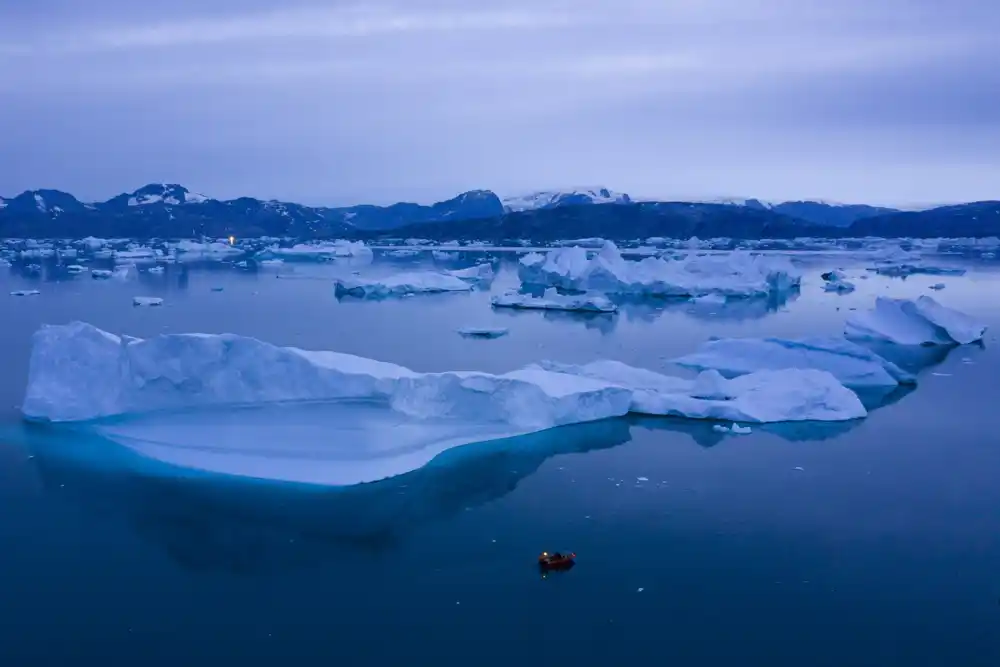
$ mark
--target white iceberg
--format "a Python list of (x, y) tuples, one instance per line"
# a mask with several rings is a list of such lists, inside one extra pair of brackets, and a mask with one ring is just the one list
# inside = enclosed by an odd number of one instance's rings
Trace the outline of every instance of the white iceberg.
[(714, 370), (729, 378), (765, 370), (796, 369), (814, 369), (829, 372), (844, 386), (854, 389), (892, 388), (900, 384), (913, 384), (917, 381), (913, 375), (864, 347), (843, 338), (829, 337), (813, 337), (800, 339), (762, 338), (744, 338), (720, 339), (706, 342), (696, 352), (674, 359), (672, 363), (697, 371)]
[(356, 276), (339, 278), (334, 282), (337, 295), (347, 295), (373, 299), (417, 294), (453, 292), (468, 292), (474, 288), (470, 283), (449, 274), (433, 272), (412, 272), (395, 274), (383, 277), (366, 277)]
[(465, 327), (457, 330), (462, 337), (478, 338), (493, 339), (507, 335), (509, 329), (501, 327)]
[(482, 263), (463, 269), (453, 270), (447, 271), (447, 274), (463, 280), (482, 282), (488, 282), (493, 281), (495, 274), (491, 263)]
[(872, 310), (853, 313), (846, 322), (845, 335), (854, 339), (884, 341), (902, 345), (944, 345), (965, 344), (982, 340), (987, 327), (970, 316), (940, 304), (930, 296), (923, 295), (915, 300), (878, 297)]
[(158, 265), (152, 267), (148, 269), (148, 273), (152, 274), (157, 275), (165, 273), (165, 267)]
[(640, 261), (624, 260), (614, 243), (606, 242), (600, 252), (591, 259), (587, 250), (581, 247), (564, 248), (551, 251), (545, 256), (535, 253), (524, 256), (519, 262), (519, 276), (523, 284), (557, 287), (581, 291), (595, 291), (619, 295), (642, 296), (698, 296), (711, 293), (737, 297), (760, 296), (791, 289), (801, 282), (801, 274), (787, 258), (756, 255), (741, 251), (718, 255), (699, 256), (684, 260), (670, 260), (648, 257)]
[(690, 298), (690, 302), (703, 305), (717, 305), (724, 306), (727, 302), (726, 296), (719, 294), (707, 294)]
[(185, 256), (185, 259), (195, 258), (216, 259), (220, 259), (231, 256), (244, 254), (244, 250), (234, 246), (227, 242), (215, 241), (217, 242), (201, 242), (190, 240), (182, 240), (169, 246), (179, 254)]
[(67, 272), (74, 274), (85, 272), (87, 270), (84, 266), (77, 264), (71, 264), (66, 266)]
[(322, 261), (340, 258), (354, 258), (371, 262), (373, 258), (373, 251), (361, 241), (355, 242), (343, 240), (335, 240), (330, 242), (321, 242), (295, 245), (290, 247), (280, 247), (276, 245), (267, 248), (257, 255), (257, 259), (270, 259), (279, 258), (294, 261)]
[(19, 297), (32, 296), (39, 295), (41, 291), (32, 289), (24, 289), (22, 290), (15, 290), (10, 292), (10, 295)]
[(491, 302), (494, 307), (520, 309), (554, 310), (587, 312), (592, 313), (615, 313), (619, 308), (605, 296), (597, 294), (571, 295), (560, 295), (554, 287), (545, 290), (543, 297), (537, 297), (512, 291), (492, 297)]
[(473, 372), (418, 373), (404, 367), (345, 354), (276, 346), (238, 335), (181, 334), (161, 335), (146, 340), (117, 336), (82, 322), (41, 328), (34, 336), (23, 413), (28, 420), (70, 422), (165, 463), (222, 473), (326, 484), (354, 484), (396, 475), (421, 467), (444, 450), (464, 444), (514, 436), (567, 424), (599, 420), (634, 412), (753, 423), (808, 420), (850, 420), (867, 414), (855, 395), (824, 371), (793, 369), (753, 373), (730, 381), (710, 370), (689, 381), (605, 360), (582, 366), (563, 366), (549, 362), (504, 374)]
[(853, 292), (856, 288), (855, 284), (848, 280), (843, 272), (839, 270), (834, 270), (821, 274), (824, 281), (824, 290), (828, 292), (845, 293)]
[(617, 361), (602, 360), (579, 366), (544, 362), (538, 367), (548, 370), (608, 382), (629, 388), (633, 392), (630, 412), (644, 414), (742, 422), (765, 423), (795, 421), (841, 421), (865, 417), (867, 411), (856, 394), (842, 384), (830, 373), (817, 369), (788, 368), (777, 370), (763, 370), (730, 379), (713, 370), (704, 371), (691, 380), (632, 367)]
[(141, 296), (133, 297), (133, 306), (161, 306), (163, 303), (163, 299), (158, 297)]

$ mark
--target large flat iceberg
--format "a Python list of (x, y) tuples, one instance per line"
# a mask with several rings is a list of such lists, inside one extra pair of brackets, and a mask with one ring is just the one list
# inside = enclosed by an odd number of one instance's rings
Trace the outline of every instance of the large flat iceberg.
[(606, 242), (600, 252), (591, 258), (587, 250), (581, 247), (563, 248), (551, 251), (546, 255), (534, 253), (522, 257), (519, 264), (519, 276), (523, 284), (558, 287), (575, 290), (634, 296), (696, 296), (713, 293), (738, 297), (760, 296), (794, 288), (801, 282), (801, 274), (787, 258), (756, 255), (741, 251), (718, 255), (698, 256), (683, 260), (670, 260), (648, 257), (640, 261), (629, 261), (624, 259), (615, 244)]
[(422, 466), (447, 449), (469, 443), (506, 438), (564, 425), (639, 413), (744, 422), (823, 421), (851, 420), (867, 414), (856, 395), (825, 371), (810, 369), (766, 370), (727, 380), (715, 371), (702, 372), (695, 380), (672, 377), (608, 360), (575, 367), (546, 362), (499, 375), (472, 371), (419, 373), (402, 366), (330, 351), (310, 351), (278, 346), (239, 335), (173, 334), (141, 339), (114, 335), (86, 323), (42, 327), (34, 336), (23, 414), (29, 420), (74, 424), (164, 463), (214, 472), (326, 484), (353, 484), (401, 474)]
[(853, 389), (892, 388), (900, 384), (914, 384), (916, 377), (871, 351), (844, 338), (828, 337), (813, 337), (800, 339), (764, 338), (741, 338), (712, 340), (705, 343), (695, 352), (672, 360), (679, 366), (701, 371), (713, 369), (730, 378), (765, 370), (776, 370), (794, 368), (823, 370), (833, 375), (843, 385)]
[(424, 272), (400, 273), (382, 277), (369, 277), (355, 276), (336, 279), (335, 284), (336, 293), (372, 299), (419, 294), (472, 291), (473, 286), (470, 282), (449, 274), (428, 271)]
[(924, 295), (914, 300), (878, 297), (872, 310), (853, 313), (847, 320), (844, 334), (853, 339), (884, 341), (902, 345), (948, 345), (972, 343), (982, 339), (987, 327), (968, 315), (942, 305), (931, 297)]

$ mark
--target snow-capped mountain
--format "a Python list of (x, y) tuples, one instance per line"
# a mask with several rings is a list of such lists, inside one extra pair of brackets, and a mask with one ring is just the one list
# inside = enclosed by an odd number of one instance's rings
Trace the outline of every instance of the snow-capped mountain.
[(106, 202), (110, 205), (123, 206), (143, 206), (157, 204), (176, 206), (188, 204), (200, 204), (210, 200), (206, 196), (191, 192), (186, 188), (177, 184), (149, 184), (133, 192), (120, 195)]
[(628, 194), (612, 191), (606, 188), (578, 188), (567, 190), (553, 190), (539, 191), (524, 195), (505, 198), (503, 202), (505, 211), (513, 212), (551, 208), (563, 206), (595, 204), (631, 204), (632, 200)]

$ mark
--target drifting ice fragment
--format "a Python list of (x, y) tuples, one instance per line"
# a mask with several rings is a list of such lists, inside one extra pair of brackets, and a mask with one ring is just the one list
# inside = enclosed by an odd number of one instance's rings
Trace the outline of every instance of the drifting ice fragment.
[(501, 337), (507, 334), (509, 330), (507, 328), (473, 327), (467, 327), (458, 330), (459, 334), (465, 337), (493, 339)]
[(161, 306), (163, 303), (163, 299), (158, 297), (138, 296), (133, 298), (133, 306)]
[(41, 291), (30, 289), (24, 290), (16, 290), (10, 292), (11, 296), (16, 296), (21, 297), (39, 295)]

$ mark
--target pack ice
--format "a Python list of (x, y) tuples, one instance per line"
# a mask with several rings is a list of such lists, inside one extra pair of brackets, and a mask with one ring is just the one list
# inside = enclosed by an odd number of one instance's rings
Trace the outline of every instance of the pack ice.
[(987, 327), (968, 315), (942, 305), (931, 297), (924, 295), (915, 300), (884, 297), (878, 297), (872, 310), (853, 313), (846, 322), (845, 335), (854, 339), (883, 341), (903, 345), (948, 345), (972, 343), (982, 339)]
[(179, 466), (223, 473), (322, 484), (353, 484), (397, 475), (420, 467), (445, 450), (466, 443), (500, 439), (563, 425), (620, 416), (630, 412), (755, 422), (853, 419), (867, 414), (855, 395), (827, 372), (807, 368), (757, 372), (730, 381), (711, 371), (689, 381), (605, 360), (580, 367), (545, 363), (498, 375), (478, 372), (419, 373), (397, 365), (330, 351), (308, 351), (235, 335), (173, 334), (144, 339), (121, 337), (77, 321), (66, 325), (44, 327), (34, 334), (27, 389), (21, 410), (28, 420), (72, 422), (152, 458)]
[(776, 370), (793, 368), (822, 370), (830, 374), (846, 387), (856, 389), (892, 388), (900, 384), (915, 384), (915, 377), (901, 368), (864, 347), (843, 338), (829, 337), (815, 337), (799, 339), (771, 338), (719, 339), (706, 342), (696, 352), (674, 359), (673, 363), (683, 367), (701, 371), (714, 370), (730, 378), (766, 370)]
[(677, 260), (648, 257), (639, 261), (625, 260), (614, 243), (607, 241), (594, 257), (590, 258), (587, 249), (578, 246), (553, 250), (546, 255), (532, 253), (520, 258), (519, 276), (523, 284), (556, 287), (581, 291), (595, 291), (618, 295), (641, 296), (696, 296), (713, 293), (737, 297), (761, 296), (792, 288), (800, 284), (801, 274), (787, 258), (756, 255), (740, 251), (714, 256), (709, 255)]

